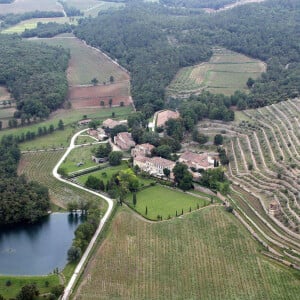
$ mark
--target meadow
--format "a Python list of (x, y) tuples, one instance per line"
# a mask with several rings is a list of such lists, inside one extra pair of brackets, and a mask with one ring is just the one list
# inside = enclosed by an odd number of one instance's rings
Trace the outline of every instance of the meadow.
[[(170, 189), (159, 185), (154, 186), (146, 188), (136, 193), (137, 203), (134, 209), (142, 215), (147, 218), (153, 220), (157, 220), (158, 215), (165, 219), (171, 218), (176, 216), (176, 211), (178, 216), (182, 214), (182, 210), (184, 214), (190, 211), (192, 211), (205, 206), (209, 204), (209, 201), (205, 200), (202, 198), (190, 195), (179, 190)], [(126, 201), (133, 207), (133, 198), (132, 193), (126, 197)], [(147, 214), (146, 211), (146, 206), (147, 208)]]
[(91, 80), (94, 78), (98, 79), (99, 83), (109, 82), (110, 76), (114, 76), (114, 81), (117, 82), (127, 80), (129, 85), (129, 78), (127, 73), (121, 69), (102, 53), (90, 47), (87, 47), (83, 42), (76, 38), (66, 37), (68, 38), (60, 37), (56, 38), (48, 39), (37, 39), (33, 41), (40, 42), (44, 42), (50, 45), (55, 46), (61, 46), (65, 48), (70, 49), (71, 54), (71, 58), (69, 63), (68, 76), (68, 80), (70, 85), (78, 85), (91, 84)]
[(92, 257), (79, 283), (79, 287), (75, 293), (74, 299), (191, 299), (227, 299), (268, 299), (272, 300), (287, 299), (298, 299), (300, 290), (300, 282), (299, 275), (292, 270), (281, 266), (261, 255), (259, 246), (234, 216), (224, 211), (223, 207), (213, 207), (209, 206), (201, 210), (166, 222), (152, 223), (145, 222), (137, 218), (126, 208), (120, 209), (111, 225), (108, 236)]
[(33, 180), (45, 185), (49, 188), (49, 192), (51, 201), (59, 207), (66, 208), (68, 202), (71, 201), (90, 200), (97, 201), (104, 212), (107, 206), (106, 202), (101, 200), (100, 198), (82, 190), (72, 186), (64, 184), (53, 177), (52, 172), (55, 165), (60, 159), (64, 152), (65, 151), (51, 151), (32, 153), (27, 153), (22, 155), (18, 170), (18, 174), (24, 174), (29, 180)]
[[(53, 275), (41, 276), (8, 276), (0, 275), (0, 294), (6, 299), (11, 299), (15, 298), (23, 286), (27, 284), (35, 284), (39, 290), (41, 294), (49, 293), (52, 287), (60, 284), (58, 275), (51, 274)], [(11, 286), (7, 286), (7, 281), (11, 281)]]
[(246, 83), (249, 77), (255, 78), (259, 77), (261, 73), (265, 71), (265, 64), (259, 60), (253, 59), (238, 53), (224, 49), (214, 49), (213, 55), (209, 61), (195, 66), (182, 68), (179, 71), (167, 89), (168, 94), (173, 95), (182, 95), (182, 96), (194, 93), (198, 93), (205, 90), (215, 93), (222, 93), (226, 95), (232, 95), (237, 89), (248, 93), (248, 89)]

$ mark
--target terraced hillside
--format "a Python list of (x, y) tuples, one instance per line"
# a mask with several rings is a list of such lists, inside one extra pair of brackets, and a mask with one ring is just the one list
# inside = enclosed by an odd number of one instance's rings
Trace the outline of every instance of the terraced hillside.
[(206, 132), (213, 134), (221, 130), (227, 137), (226, 146), (230, 161), (228, 175), (232, 183), (232, 190), (228, 197), (237, 212), (256, 234), (258, 238), (277, 258), (300, 265), (300, 154), (300, 99), (276, 104), (255, 110), (244, 111), (239, 117), (240, 121), (230, 125), (216, 123), (206, 128)]

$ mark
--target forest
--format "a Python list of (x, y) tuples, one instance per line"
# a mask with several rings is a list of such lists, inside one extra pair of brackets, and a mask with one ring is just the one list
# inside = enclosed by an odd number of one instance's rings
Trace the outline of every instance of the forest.
[(1, 53), (0, 60), (0, 84), (6, 85), (16, 101), (18, 110), (14, 117), (27, 119), (33, 117), (45, 118), (49, 116), (50, 112), (55, 110), (60, 107), (63, 103), (67, 94), (68, 89), (68, 85), (65, 72), (67, 68), (70, 55), (67, 51), (62, 48), (48, 46), (44, 44), (37, 44), (21, 40), (18, 36), (10, 36), (0, 35), (0, 49)]
[(255, 80), (249, 85), (250, 91), (249, 95), (238, 93), (240, 99), (235, 99), (243, 108), (252, 107), (258, 107), (295, 97), (299, 94), (300, 80), (299, 72), (300, 54), (299, 47), (300, 38), (298, 29), (300, 14), (299, 1), (293, 0), (286, 2), (279, 0), (274, 0), (258, 4), (240, 6), (233, 9), (216, 14), (206, 14), (202, 12), (188, 9), (170, 8), (155, 4), (143, 4), (131, 1), (124, 10), (107, 13), (102, 12), (97, 18), (83, 19), (75, 30), (77, 36), (93, 46), (98, 47), (116, 59), (131, 72), (132, 82), (132, 94), (138, 109), (142, 110), (146, 116), (168, 104), (165, 94), (165, 88), (170, 82), (180, 67), (192, 65), (209, 59), (212, 54), (211, 50), (213, 46), (221, 46), (264, 61), (268, 64), (267, 72), (259, 79)]
[(72, 30), (72, 26), (66, 23), (64, 24), (59, 24), (55, 22), (44, 23), (38, 22), (36, 28), (30, 29), (25, 29), (25, 31), (20, 35), (24, 38), (38, 37), (39, 38), (49, 38), (57, 35), (63, 33), (71, 32)]
[(237, 0), (213, 0), (215, 1), (207, 0), (161, 0), (160, 2), (165, 5), (172, 7), (177, 7), (196, 8), (209, 8), (217, 10), (229, 4), (231, 4), (237, 2)]
[(35, 182), (28, 182), (24, 176), (17, 177), (17, 166), (21, 156), (20, 151), (12, 136), (4, 136), (0, 143), (0, 221), (0, 226), (7, 225), (11, 225), (24, 222), (28, 223), (36, 222), (41, 217), (46, 215), (50, 206), (50, 202), (47, 188)]

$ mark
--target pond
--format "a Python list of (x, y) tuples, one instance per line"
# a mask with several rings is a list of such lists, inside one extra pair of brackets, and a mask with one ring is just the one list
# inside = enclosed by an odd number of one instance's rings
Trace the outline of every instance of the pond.
[(77, 227), (82, 221), (81, 215), (69, 215), (69, 213), (54, 213), (42, 219), (39, 223), (33, 224), (20, 225), (5, 229), (0, 229), (0, 274), (9, 275), (45, 275), (52, 272), (56, 268), (62, 269), (67, 264), (67, 252), (71, 245), (74, 237), (74, 233)]

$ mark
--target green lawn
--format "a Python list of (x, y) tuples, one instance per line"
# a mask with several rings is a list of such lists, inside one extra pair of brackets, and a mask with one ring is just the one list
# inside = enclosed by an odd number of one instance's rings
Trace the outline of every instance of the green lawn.
[[(99, 146), (95, 145), (91, 145), (93, 146), (83, 146), (73, 149), (68, 156), (64, 161), (60, 167), (65, 168), (67, 173), (69, 173), (77, 171), (98, 165), (91, 159), (92, 155), (92, 150), (96, 149)], [(83, 163), (83, 165), (79, 166), (76, 165), (79, 163)]]
[(89, 143), (93, 143), (97, 141), (93, 138), (85, 134), (83, 135), (78, 136), (75, 142), (76, 145), (86, 144)]
[(113, 166), (103, 169), (93, 172), (77, 177), (76, 180), (80, 183), (84, 185), (90, 175), (92, 175), (103, 180), (105, 184), (110, 180), (113, 175), (121, 170), (127, 169), (128, 167), (127, 163), (126, 161), (122, 161), (122, 164), (117, 166)]
[[(59, 279), (57, 275), (37, 276), (7, 276), (1, 275), (0, 278), (0, 295), (1, 295), (6, 299), (15, 298), (17, 294), (21, 289), (24, 285), (33, 283), (36, 284), (40, 292), (40, 294), (42, 294), (50, 292), (51, 288), (54, 286), (59, 284)], [(6, 285), (7, 281), (11, 281), (11, 286), (7, 287)], [(47, 285), (46, 281), (50, 285), (46, 286)]]
[[(197, 207), (202, 207), (208, 205), (210, 201), (203, 199), (199, 198), (195, 196), (190, 195), (177, 190), (170, 189), (162, 186), (156, 185), (156, 186), (147, 188), (137, 193), (137, 204), (135, 208), (139, 213), (148, 218), (153, 220), (157, 220), (157, 216), (159, 215), (166, 219), (170, 216), (170, 217), (174, 217), (177, 211), (179, 216), (182, 212), (182, 208), (184, 213), (189, 212), (190, 208), (193, 210), (197, 209)], [(132, 195), (128, 195), (126, 199), (133, 206), (132, 199)], [(148, 211), (146, 216), (146, 206)]]

